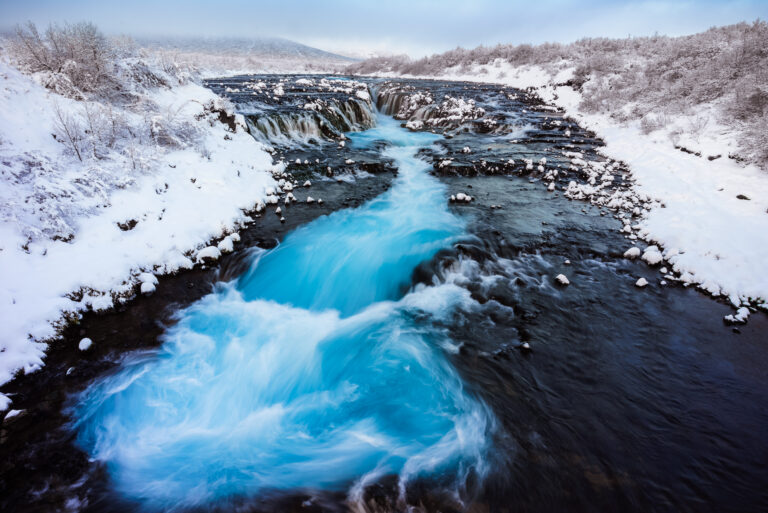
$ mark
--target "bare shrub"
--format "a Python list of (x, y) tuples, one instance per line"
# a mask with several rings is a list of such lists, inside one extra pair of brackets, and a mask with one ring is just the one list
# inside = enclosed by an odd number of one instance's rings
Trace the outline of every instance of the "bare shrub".
[(201, 135), (199, 126), (184, 118), (181, 114), (186, 105), (186, 103), (176, 107), (170, 107), (158, 114), (152, 115), (148, 120), (151, 138), (159, 145), (176, 148), (185, 148), (198, 143)]
[(688, 125), (689, 131), (697, 141), (708, 125), (710, 120), (709, 116), (705, 115), (698, 115), (688, 120)]
[(82, 161), (83, 159), (81, 151), (81, 147), (85, 138), (85, 134), (82, 122), (76, 115), (62, 108), (58, 102), (54, 102), (53, 107), (55, 132), (54, 137), (63, 143)]
[[(113, 73), (114, 55), (112, 46), (103, 34), (91, 23), (66, 24), (62, 26), (52, 25), (42, 35), (33, 23), (29, 22), (25, 27), (17, 26), (11, 48), (13, 55), (21, 67), (30, 72), (47, 72), (55, 77), (47, 81), (52, 85), (62, 82), (61, 78), (57, 80), (55, 76), (61, 76), (77, 90), (86, 93), (96, 92), (113, 85)], [(60, 91), (66, 91), (65, 87), (60, 87)]]
[[(670, 122), (669, 116), (663, 112), (661, 113), (648, 113), (642, 116), (640, 122), (641, 131), (645, 134), (648, 134), (652, 132), (666, 128)], [(636, 115), (638, 113), (632, 113)]]
[(85, 125), (85, 142), (90, 153), (93, 157), (98, 159), (105, 158), (110, 151), (116, 148), (118, 143), (131, 135), (125, 115), (119, 110), (115, 109), (112, 105), (89, 102), (85, 102), (82, 108)]

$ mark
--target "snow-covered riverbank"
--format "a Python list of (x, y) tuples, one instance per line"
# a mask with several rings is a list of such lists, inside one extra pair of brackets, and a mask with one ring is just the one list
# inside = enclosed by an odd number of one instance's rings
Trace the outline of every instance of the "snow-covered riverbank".
[[(0, 385), (10, 380), (16, 371), (33, 372), (43, 365), (47, 339), (55, 336), (57, 325), (83, 311), (107, 309), (139, 292), (153, 289), (154, 276), (193, 266), (197, 251), (249, 221), (243, 210), (252, 208), (275, 183), (271, 172), (282, 169), (235, 117), (235, 126), (221, 121), (228, 106), (206, 88), (192, 81), (178, 80), (166, 87), (150, 87), (137, 94), (139, 107), (70, 99), (46, 89), (5, 62), (0, 65), (0, 259), (0, 320), (4, 329), (0, 350)], [(105, 148), (87, 147), (87, 140), (81, 140), (82, 162), (71, 146), (52, 137), (61, 132), (61, 119), (74, 121), (88, 138), (88, 113), (107, 112), (123, 124), (125, 139)], [(175, 137), (180, 130), (189, 139), (165, 144), (158, 138)], [(8, 408), (10, 399), (0, 394), (0, 410)], [(147, 137), (136, 136), (136, 130), (147, 126)], [(159, 69), (151, 71), (170, 81)]]
[[(670, 137), (678, 123), (691, 123), (690, 119), (678, 118), (663, 129), (647, 133), (639, 121), (620, 124), (605, 115), (589, 113), (580, 108), (582, 97), (580, 93), (564, 83), (571, 78), (574, 69), (565, 67), (553, 74), (538, 66), (514, 67), (500, 60), (491, 64), (449, 69), (439, 76), (406, 78), (437, 78), (443, 80), (496, 83), (522, 89), (530, 88), (543, 99), (562, 108), (582, 125), (595, 131), (607, 144), (604, 154), (629, 164), (635, 182), (634, 189), (640, 195), (657, 201), (646, 203), (650, 209), (639, 222), (633, 224), (635, 236), (662, 247), (662, 256), (686, 283), (696, 284), (713, 296), (727, 296), (736, 309), (753, 305), (768, 297), (768, 173), (754, 165), (743, 165), (727, 157), (736, 146), (734, 133), (714, 123), (702, 127), (696, 138), (677, 139)], [(633, 236), (628, 234), (628, 249), (637, 243)], [(396, 78), (403, 75), (386, 73), (377, 76)], [(691, 151), (681, 151), (676, 145)]]

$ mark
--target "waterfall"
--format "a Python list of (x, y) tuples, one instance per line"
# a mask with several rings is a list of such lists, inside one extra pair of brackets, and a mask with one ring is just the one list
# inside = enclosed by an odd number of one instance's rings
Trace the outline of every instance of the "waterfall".
[(269, 144), (278, 144), (288, 146), (299, 144), (316, 144), (324, 140), (338, 139), (345, 133), (365, 130), (374, 126), (375, 116), (372, 104), (368, 101), (356, 98), (350, 98), (345, 101), (332, 100), (308, 104), (303, 108), (292, 108), (288, 112), (280, 111), (263, 112), (245, 115), (251, 132), (256, 139)]

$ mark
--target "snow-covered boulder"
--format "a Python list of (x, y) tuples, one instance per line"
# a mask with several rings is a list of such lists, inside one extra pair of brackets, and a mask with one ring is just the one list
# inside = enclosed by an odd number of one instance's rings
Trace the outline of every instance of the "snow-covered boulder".
[(219, 250), (223, 253), (230, 253), (234, 251), (234, 242), (231, 236), (227, 236), (219, 242), (217, 246)]
[(156, 285), (158, 284), (158, 280), (154, 274), (145, 272), (140, 274), (138, 278), (140, 285), (140, 292), (143, 294), (149, 294), (153, 293), (156, 289)]
[(91, 339), (86, 337), (86, 338), (81, 339), (78, 345), (78, 349), (81, 351), (86, 351), (91, 347), (93, 343)]
[(638, 258), (641, 254), (641, 250), (637, 247), (633, 247), (629, 249), (623, 254), (624, 258), (633, 259)]
[(568, 278), (563, 274), (558, 274), (555, 278), (555, 280), (559, 285), (566, 286), (570, 284), (570, 282)]
[(726, 323), (733, 324), (742, 324), (746, 323), (750, 313), (749, 309), (746, 307), (739, 307), (735, 314), (725, 316), (724, 319)]
[(208, 246), (197, 252), (196, 259), (197, 263), (201, 263), (207, 260), (216, 260), (221, 257), (221, 252), (217, 247), (213, 246)]
[(142, 282), (140, 286), (140, 292), (145, 295), (148, 295), (152, 293), (156, 290), (156, 285), (153, 283), (146, 281), (148, 282)]
[(635, 282), (635, 286), (639, 288), (642, 288), (648, 285), (648, 281), (644, 278), (642, 277)]
[(642, 256), (642, 260), (643, 260), (650, 265), (657, 265), (663, 261), (662, 255), (657, 246), (653, 245), (646, 248), (646, 249)]

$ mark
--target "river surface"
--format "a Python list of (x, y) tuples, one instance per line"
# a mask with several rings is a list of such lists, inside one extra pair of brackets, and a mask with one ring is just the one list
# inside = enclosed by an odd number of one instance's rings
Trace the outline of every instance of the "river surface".
[(348, 489), (392, 473), (400, 475), (404, 487), (410, 477), (437, 472), (483, 474), (494, 417), (481, 400), (467, 393), (458, 374), (447, 362), (442, 352), (458, 345), (444, 329), (436, 329), (423, 314), (438, 318), (451, 314), (452, 305), (469, 299), (466, 290), (449, 286), (406, 294), (414, 268), (465, 235), (465, 221), (448, 210), (443, 184), (426, 173), (427, 163), (414, 155), (418, 149), (437, 140), (434, 134), (408, 132), (392, 119), (380, 115), (375, 129), (349, 134), (353, 146), (366, 146), (381, 140), (390, 145), (385, 152), (397, 165), (399, 175), (390, 191), (357, 209), (340, 211), (295, 230), (273, 251), (256, 251), (250, 268), (243, 276), (179, 314), (178, 323), (165, 334), (162, 352), (127, 361), (121, 370), (90, 389), (76, 410), (79, 445), (108, 466), (116, 487), (123, 495), (156, 509), (198, 505), (265, 492), (303, 488)]
[[(339, 186), (349, 197), (325, 196), (335, 211), (292, 229), (276, 246), (257, 242), (238, 257), (239, 264), (220, 273), (211, 293), (174, 312), (155, 343), (126, 353), (118, 346), (99, 357), (110, 365), (72, 390), (62, 408), (67, 422), (39, 433), (29, 424), (25, 449), (9, 456), (4, 505), (15, 511), (353, 511), (358, 512), (433, 511), (692, 511), (765, 511), (768, 495), (768, 320), (758, 313), (736, 330), (721, 321), (731, 307), (664, 277), (659, 268), (621, 257), (631, 243), (612, 211), (563, 197), (565, 183), (584, 179), (568, 169), (572, 154), (615, 168), (617, 191), (630, 187), (630, 173), (601, 154), (601, 141), (560, 113), (508, 87), (431, 81), (402, 81), (402, 92), (384, 94), (382, 81), (330, 80), (326, 77), (245, 76), (208, 82), (212, 89), (231, 98), (248, 120), (255, 137), (285, 161), (299, 184), (308, 177), (318, 186), (293, 191), (302, 205), (280, 205), (287, 219), (307, 211), (306, 197)], [(542, 163), (562, 173), (553, 192), (524, 162)], [(136, 329), (125, 313), (105, 321), (114, 334)], [(63, 371), (76, 364), (48, 362), (51, 383), (66, 383)], [(75, 464), (50, 465), (50, 454), (86, 456)], [(413, 94), (447, 102), (440, 108), (413, 100)], [(469, 204), (448, 201), (457, 192), (473, 196)], [(270, 205), (260, 223), (278, 223)], [(567, 274), (570, 286), (557, 286), (554, 276)], [(392, 176), (388, 189), (379, 195), (356, 192), (378, 190)], [(405, 129), (405, 118), (427, 123)], [(650, 283), (642, 290), (633, 285), (640, 276)], [(94, 345), (109, 348), (109, 335)]]

